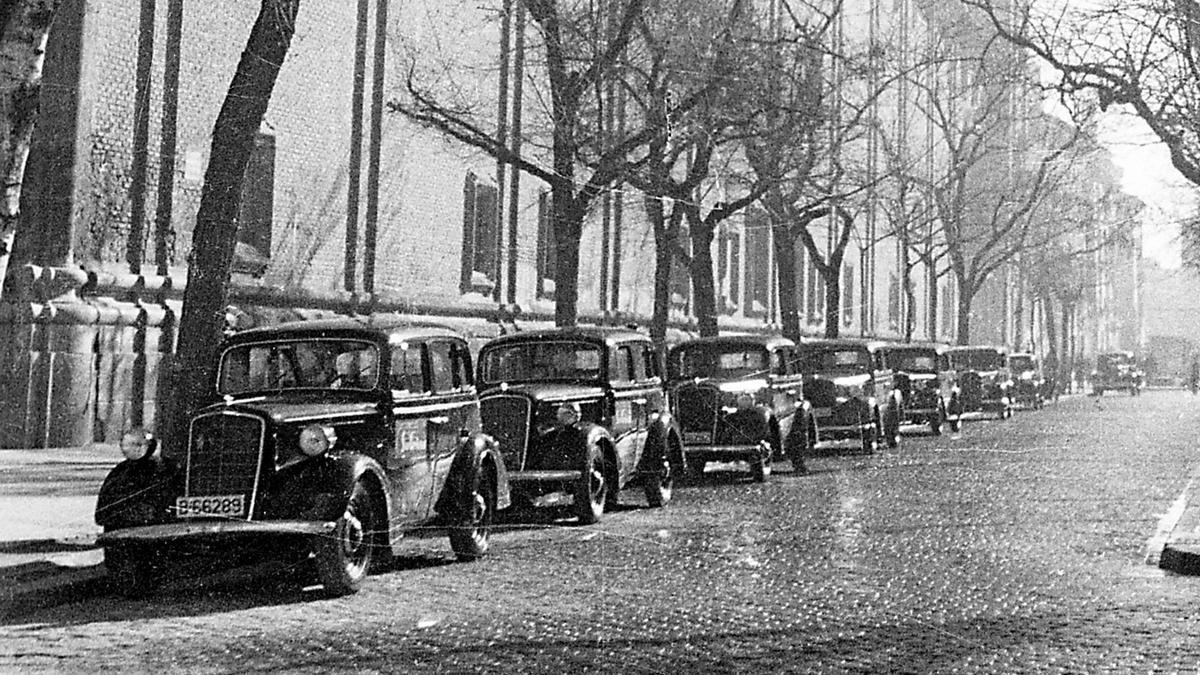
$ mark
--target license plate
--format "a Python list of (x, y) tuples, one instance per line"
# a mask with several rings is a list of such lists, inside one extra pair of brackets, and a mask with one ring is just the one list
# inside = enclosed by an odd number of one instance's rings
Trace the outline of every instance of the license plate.
[(711, 438), (711, 434), (708, 432), (699, 432), (692, 431), (688, 432), (684, 432), (684, 441), (690, 443), (700, 443), (709, 442)]
[(832, 409), (823, 409), (819, 408), (813, 410), (813, 414), (815, 418), (827, 418), (832, 416)]
[(200, 517), (242, 517), (245, 511), (243, 495), (210, 495), (212, 496), (178, 497), (176, 501), (176, 515), (181, 518)]

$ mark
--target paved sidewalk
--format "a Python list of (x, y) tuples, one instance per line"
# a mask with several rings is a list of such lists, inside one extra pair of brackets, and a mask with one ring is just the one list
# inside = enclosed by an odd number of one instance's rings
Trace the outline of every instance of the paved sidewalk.
[(0, 553), (0, 618), (13, 616), (37, 607), (61, 603), (103, 588), (104, 573), (102, 552), (94, 546), (99, 529), (93, 521), (96, 498), (104, 476), (122, 458), (115, 445), (98, 444), (81, 448), (22, 450), (0, 450)]

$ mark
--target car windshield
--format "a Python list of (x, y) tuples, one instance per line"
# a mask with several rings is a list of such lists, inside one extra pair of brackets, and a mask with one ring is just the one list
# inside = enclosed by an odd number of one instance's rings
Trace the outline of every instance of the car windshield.
[(1129, 355), (1121, 353), (1103, 354), (1098, 357), (1098, 370), (1109, 370), (1116, 369), (1120, 366), (1126, 366), (1131, 365), (1133, 360)]
[(734, 345), (706, 344), (681, 347), (673, 353), (668, 365), (670, 377), (674, 379), (697, 378), (734, 378), (766, 375), (768, 371), (768, 353), (763, 347)]
[(869, 372), (871, 362), (870, 353), (865, 349), (850, 347), (805, 347), (800, 350), (800, 368), (803, 373), (849, 373), (856, 374)]
[(933, 373), (937, 372), (937, 351), (930, 349), (905, 349), (903, 350), (895, 350), (888, 353), (887, 362), (890, 368), (897, 371), (910, 372)]
[(1017, 373), (1036, 370), (1036, 364), (1031, 356), (1023, 355), (1011, 356), (1009, 360), (1010, 369)]
[(223, 355), (219, 372), (218, 391), (222, 394), (236, 395), (251, 392), (274, 391), (289, 389), (338, 389), (369, 390), (377, 387), (379, 351), (373, 343), (356, 340), (320, 339), (304, 339), (240, 345), (227, 350)]
[(598, 381), (601, 375), (601, 348), (596, 344), (574, 341), (531, 341), (488, 348), (481, 353), (479, 361), (480, 381), (487, 382)]
[(992, 349), (975, 349), (950, 352), (950, 361), (957, 370), (997, 370), (1003, 367), (1004, 359), (1002, 353)]

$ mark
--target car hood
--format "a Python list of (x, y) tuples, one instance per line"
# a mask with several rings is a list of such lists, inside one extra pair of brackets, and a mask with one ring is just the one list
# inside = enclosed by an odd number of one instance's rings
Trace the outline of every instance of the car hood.
[(267, 397), (248, 399), (210, 406), (199, 414), (227, 411), (246, 413), (269, 418), (277, 423), (294, 423), (327, 419), (367, 416), (378, 412), (377, 404), (373, 401), (352, 400), (340, 401), (308, 401), (304, 402), (284, 401)]
[(536, 400), (547, 401), (561, 401), (594, 398), (598, 398), (604, 395), (604, 389), (596, 385), (587, 385), (572, 383), (517, 383), (509, 384), (505, 383), (500, 385), (490, 387), (480, 393), (481, 398), (505, 394), (512, 395), (522, 395)]

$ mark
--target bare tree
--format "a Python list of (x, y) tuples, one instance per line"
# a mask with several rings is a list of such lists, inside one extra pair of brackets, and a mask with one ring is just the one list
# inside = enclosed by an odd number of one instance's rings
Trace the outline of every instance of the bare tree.
[(176, 354), (171, 370), (171, 385), (168, 395), (159, 398), (169, 402), (159, 432), (172, 451), (185, 440), (181, 432), (187, 415), (208, 401), (215, 376), (217, 350), (225, 327), (225, 310), (229, 298), (231, 269), (235, 248), (244, 173), (253, 148), (254, 137), (261, 124), (293, 36), (300, 0), (262, 0), (260, 10), (236, 69), (213, 130), (209, 164), (206, 171), (194, 232)]
[(1094, 89), (1102, 108), (1115, 104), (1129, 107), (1169, 149), (1172, 164), (1188, 181), (1200, 186), (1200, 58), (1200, 5), (1190, 0), (1103, 0), (1085, 3), (1014, 3), (997, 0), (961, 0), (965, 5), (981, 13), (1000, 36), (1042, 58), (1061, 75), (1057, 87), (1068, 95)]
[(19, 219), (21, 193), (27, 159), (38, 114), (45, 51), (50, 28), (62, 0), (2, 0), (0, 4), (0, 176), (3, 180), (3, 191), (0, 195), (0, 298)]
[[(549, 185), (556, 258), (555, 280), (556, 324), (564, 327), (577, 322), (579, 254), (584, 221), (598, 196), (619, 184), (645, 160), (646, 146), (663, 133), (663, 118), (652, 116), (626, 122), (627, 133), (621, 138), (601, 133), (598, 122), (603, 116), (605, 83), (620, 76), (626, 61), (636, 61), (628, 56), (647, 5), (646, 0), (630, 0), (601, 7), (554, 0), (521, 0), (539, 31), (542, 63), (527, 68), (530, 77), (544, 77), (539, 88), (547, 92), (538, 119), (524, 118), (528, 134), (517, 150), (490, 131), (492, 110), (467, 99), (453, 82), (438, 84), (422, 79), (416, 56), (410, 65), (406, 99), (389, 102), (390, 109), (537, 178)], [(699, 90), (675, 103), (680, 114), (694, 107), (708, 92)], [(549, 168), (538, 159), (548, 154)], [(605, 29), (613, 15), (612, 29)]]

